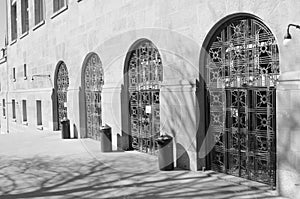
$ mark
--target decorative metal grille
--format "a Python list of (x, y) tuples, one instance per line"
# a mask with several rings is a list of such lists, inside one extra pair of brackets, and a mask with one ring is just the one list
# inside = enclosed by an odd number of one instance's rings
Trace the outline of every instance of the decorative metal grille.
[(160, 54), (156, 48), (152, 43), (147, 41), (139, 45), (131, 54), (129, 61), (129, 67), (128, 71), (129, 83), (130, 107), (130, 117), (132, 144), (133, 148), (140, 151), (154, 154), (157, 149), (154, 139), (159, 135), (160, 129), (160, 109), (159, 105), (160, 101), (160, 83), (162, 80), (162, 66)]
[(95, 54), (92, 54), (87, 60), (84, 74), (85, 92), (85, 101), (86, 113), (87, 137), (98, 140), (100, 139), (99, 132), (102, 125), (102, 118), (101, 99), (101, 95), (103, 84), (104, 84), (102, 64), (99, 57)]
[(275, 105), (276, 83), (279, 73), (279, 65), (278, 48), (275, 39), (270, 30), (257, 20), (250, 18), (233, 20), (221, 27), (214, 37), (208, 51), (206, 70), (207, 85), (210, 97), (210, 130), (214, 133), (215, 145), (211, 154), (211, 163), (212, 169), (218, 171), (261, 182), (271, 185), (275, 185), (276, 179), (276, 132)]
[(57, 74), (57, 83), (56, 81), (57, 87), (57, 92), (58, 110), (58, 121), (59, 125), (58, 126), (60, 131), (61, 127), (61, 120), (65, 117), (67, 117), (67, 105), (66, 107), (67, 99), (67, 91), (69, 86), (69, 82), (68, 71), (66, 66), (65, 63), (61, 63), (59, 66)]

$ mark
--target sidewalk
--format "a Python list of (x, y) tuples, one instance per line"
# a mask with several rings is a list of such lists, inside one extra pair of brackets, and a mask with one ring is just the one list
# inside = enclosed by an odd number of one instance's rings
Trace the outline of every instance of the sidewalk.
[(209, 198), (226, 199), (233, 198), (238, 199), (251, 198), (281, 198), (276, 196), (274, 191), (269, 191), (267, 186), (233, 177), (214, 173), (215, 172), (194, 172), (181, 170), (169, 171), (159, 171), (156, 157), (141, 153), (135, 152), (122, 152), (100, 153), (99, 142), (89, 139), (77, 140), (79, 139), (62, 140), (60, 132), (35, 131), (37, 132), (23, 132), (0, 135), (0, 198), (6, 199), (13, 198), (108, 198), (181, 198)]

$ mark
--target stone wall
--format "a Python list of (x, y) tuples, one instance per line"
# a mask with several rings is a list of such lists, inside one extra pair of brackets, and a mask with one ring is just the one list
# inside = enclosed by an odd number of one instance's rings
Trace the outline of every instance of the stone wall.
[[(7, 71), (7, 65), (6, 58), (1, 52), (0, 61), (0, 72), (1, 76), (0, 81), (0, 108), (1, 106), (0, 113), (0, 133), (7, 133), (7, 119), (6, 121), (7, 115), (7, 103), (6, 99), (7, 93)], [(3, 100), (4, 98), (4, 102)]]

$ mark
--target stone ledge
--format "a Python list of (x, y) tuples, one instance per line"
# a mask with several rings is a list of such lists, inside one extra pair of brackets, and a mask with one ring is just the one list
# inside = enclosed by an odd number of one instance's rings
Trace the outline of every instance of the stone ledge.
[(29, 33), (28, 29), (27, 31), (23, 33), (20, 37), (20, 39), (21, 39), (28, 35)]
[(68, 9), (68, 5), (66, 5), (54, 13), (53, 14), (51, 17), (51, 19), (55, 18), (57, 16), (62, 13), (66, 10)]
[(33, 31), (37, 29), (43, 25), (45, 24), (45, 20), (43, 20), (37, 24), (33, 27)]

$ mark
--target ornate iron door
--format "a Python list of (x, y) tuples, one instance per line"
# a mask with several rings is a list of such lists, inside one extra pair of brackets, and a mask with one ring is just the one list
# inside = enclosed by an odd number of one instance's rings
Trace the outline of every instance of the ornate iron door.
[(59, 131), (61, 128), (61, 120), (65, 117), (67, 117), (67, 105), (66, 107), (67, 99), (67, 92), (69, 85), (69, 80), (67, 68), (65, 64), (66, 63), (61, 63), (59, 66), (57, 74), (56, 89), (57, 87), (57, 98), (58, 106), (57, 104), (58, 110), (58, 124)]
[(279, 73), (279, 69), (278, 48), (274, 37), (270, 31), (260, 22), (251, 18), (233, 20), (227, 23), (216, 33), (208, 50), (208, 57), (206, 66), (207, 76), (207, 86), (209, 91), (210, 111), (210, 130), (213, 134), (215, 139), (215, 145), (211, 153), (211, 165), (212, 169), (218, 171), (245, 178), (265, 183), (274, 186), (276, 181), (276, 121), (275, 117), (276, 103), (276, 83)]
[[(230, 174), (269, 184), (275, 184), (275, 110), (275, 89), (271, 88), (250, 88), (234, 88), (226, 89), (226, 119), (225, 132), (223, 140), (225, 151), (223, 151), (226, 163), (223, 171)], [(219, 151), (213, 154), (217, 155)]]
[(159, 53), (152, 43), (148, 42), (144, 42), (133, 51), (130, 58), (129, 69), (128, 73), (129, 79), (130, 119), (131, 135), (132, 139), (131, 142), (134, 149), (144, 152), (151, 153), (155, 153), (157, 147), (154, 140), (157, 135), (158, 137), (160, 130), (160, 109), (159, 105), (160, 87), (160, 83), (162, 80), (162, 67)]
[(102, 118), (101, 99), (101, 95), (103, 83), (103, 72), (102, 65), (100, 59), (96, 54), (92, 54), (88, 59), (86, 63), (84, 75), (84, 77), (85, 89), (84, 87), (85, 95), (86, 119), (86, 127), (87, 137), (94, 139), (99, 140), (99, 134), (100, 128), (102, 125)]

